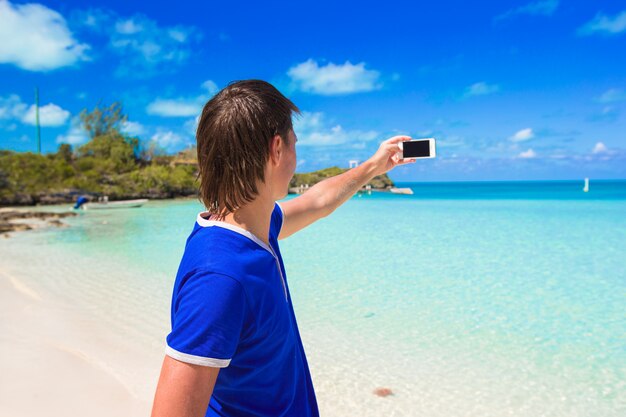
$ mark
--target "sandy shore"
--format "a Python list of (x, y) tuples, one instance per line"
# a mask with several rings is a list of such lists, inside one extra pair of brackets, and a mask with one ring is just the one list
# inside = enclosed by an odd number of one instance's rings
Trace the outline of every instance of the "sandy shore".
[(79, 341), (96, 336), (94, 329), (77, 319), (77, 312), (72, 310), (71, 306), (64, 306), (29, 287), (15, 277), (0, 270), (0, 415), (25, 417), (56, 416), (147, 416), (150, 412), (150, 401), (145, 398), (138, 398), (112, 373), (93, 359), (89, 352), (78, 350), (76, 346), (85, 345)]

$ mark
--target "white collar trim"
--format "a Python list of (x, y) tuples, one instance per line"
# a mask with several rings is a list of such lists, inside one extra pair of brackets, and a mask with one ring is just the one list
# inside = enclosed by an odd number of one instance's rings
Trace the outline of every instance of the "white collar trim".
[(210, 227), (215, 226), (233, 231), (246, 237), (256, 243), (275, 257), (274, 251), (266, 244), (256, 236), (250, 232), (240, 227), (221, 221), (212, 220), (208, 220), (202, 216), (205, 215), (210, 215), (209, 211), (205, 211), (198, 214), (197, 218), (197, 222), (200, 226), (205, 227)]

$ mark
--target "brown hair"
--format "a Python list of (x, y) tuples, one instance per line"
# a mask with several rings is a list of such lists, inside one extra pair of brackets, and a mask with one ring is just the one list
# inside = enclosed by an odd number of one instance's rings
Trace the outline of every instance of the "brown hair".
[(292, 112), (300, 113), (299, 109), (287, 98), (269, 83), (259, 80), (245, 80), (231, 83), (207, 102), (203, 109), (196, 133), (200, 184), (199, 197), (210, 212), (220, 218), (250, 202), (258, 195), (257, 180), (264, 181), (264, 170), (269, 157), (269, 143), (275, 135), (279, 135), (288, 144), (288, 134), (292, 127)]

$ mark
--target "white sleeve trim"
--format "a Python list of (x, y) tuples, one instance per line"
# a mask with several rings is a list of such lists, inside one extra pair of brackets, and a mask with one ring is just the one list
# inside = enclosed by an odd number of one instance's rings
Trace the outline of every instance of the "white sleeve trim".
[(184, 362), (197, 365), (213, 367), (222, 368), (229, 366), (231, 359), (221, 359), (211, 358), (193, 355), (181, 352), (174, 349), (167, 344), (165, 354), (175, 359)]
[(278, 231), (277, 238), (279, 234), (280, 236), (280, 233), (282, 229), (283, 223), (284, 225), (285, 215), (283, 209), (279, 203), (277, 203), (275, 204), (279, 207), (281, 214), (281, 223), (280, 227)]

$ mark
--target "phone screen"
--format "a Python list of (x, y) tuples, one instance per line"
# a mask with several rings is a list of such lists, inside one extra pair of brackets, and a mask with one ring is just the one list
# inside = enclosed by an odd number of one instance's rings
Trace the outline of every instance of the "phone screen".
[(409, 158), (430, 157), (430, 140), (419, 140), (415, 141), (407, 141), (402, 143), (403, 151), (403, 158)]

